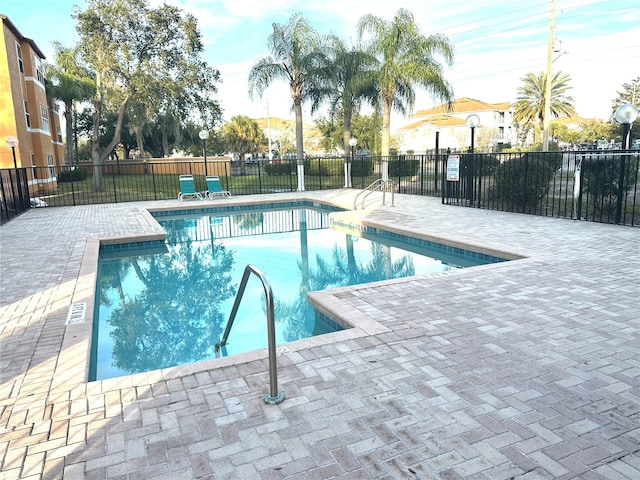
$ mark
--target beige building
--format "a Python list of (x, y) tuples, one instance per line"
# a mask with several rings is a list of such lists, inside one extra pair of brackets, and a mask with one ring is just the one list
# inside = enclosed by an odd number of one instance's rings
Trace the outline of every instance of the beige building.
[(30, 191), (35, 193), (46, 184), (46, 189), (51, 190), (51, 184), (56, 182), (56, 167), (64, 164), (64, 152), (60, 116), (56, 102), (47, 101), (43, 65), (44, 55), (33, 40), (23, 36), (14, 24), (4, 15), (0, 15), (2, 26), (2, 35), (0, 39), (0, 168), (14, 168), (14, 160), (12, 148), (7, 144), (7, 138), (17, 138), (18, 144), (15, 148), (15, 162), (18, 167), (26, 167)]
[(505, 102), (492, 104), (469, 98), (461, 98), (454, 101), (450, 111), (445, 104), (426, 110), (420, 110), (410, 116), (412, 122), (402, 127), (396, 132), (400, 142), (400, 150), (405, 152), (411, 150), (415, 153), (422, 153), (435, 150), (437, 135), (439, 148), (444, 150), (448, 148), (452, 151), (465, 151), (471, 146), (471, 130), (465, 121), (469, 115), (476, 114), (480, 120), (479, 126), (475, 128), (474, 139), (474, 146), (478, 149), (488, 151), (501, 145), (511, 144), (516, 147), (517, 137), (516, 126), (513, 122), (513, 112), (511, 102)]

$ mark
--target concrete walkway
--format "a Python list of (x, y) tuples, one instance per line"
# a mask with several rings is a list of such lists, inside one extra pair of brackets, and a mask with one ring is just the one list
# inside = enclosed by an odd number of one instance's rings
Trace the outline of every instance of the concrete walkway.
[[(168, 201), (34, 209), (0, 227), (0, 463), (2, 479), (330, 479), (640, 479), (640, 229), (441, 205), (439, 199), (397, 195), (395, 207), (381, 206), (350, 214), (353, 221), (395, 229), (524, 258), (430, 277), (414, 277), (312, 294), (312, 301), (355, 326), (351, 329), (288, 344), (278, 359), (279, 384), (286, 401), (274, 406), (262, 401), (270, 383), (265, 350), (158, 371), (86, 383), (98, 240), (115, 241), (121, 237), (158, 238), (163, 233), (146, 208), (180, 208), (304, 197), (350, 207), (356, 191), (342, 190), (187, 202)], [(64, 326), (70, 306), (82, 302), (87, 303), (86, 322)]]

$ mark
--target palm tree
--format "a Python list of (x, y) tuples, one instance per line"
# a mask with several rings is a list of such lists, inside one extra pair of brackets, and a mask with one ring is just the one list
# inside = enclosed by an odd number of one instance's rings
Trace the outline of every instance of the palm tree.
[(375, 56), (354, 47), (348, 48), (340, 38), (334, 35), (329, 38), (329, 47), (330, 53), (329, 64), (331, 72), (325, 85), (319, 87), (312, 92), (313, 99), (312, 112), (323, 100), (329, 100), (331, 114), (333, 118), (336, 112), (341, 111), (343, 116), (342, 135), (343, 149), (345, 153), (345, 187), (351, 187), (351, 180), (349, 151), (350, 147), (352, 116), (357, 112), (362, 101), (367, 100), (373, 104), (376, 97), (375, 83), (376, 79), (374, 67), (378, 65)]
[(286, 80), (289, 84), (296, 122), (296, 139), (298, 182), (298, 191), (304, 191), (304, 158), (302, 112), (302, 102), (310, 97), (310, 93), (319, 83), (318, 78), (327, 76), (327, 67), (325, 48), (323, 44), (323, 40), (316, 31), (300, 13), (295, 13), (286, 24), (273, 23), (273, 31), (268, 38), (268, 45), (272, 55), (259, 59), (251, 69), (248, 80), (250, 98), (256, 91), (261, 98), (265, 90), (276, 80)]
[(95, 83), (87, 70), (80, 65), (77, 49), (65, 48), (59, 42), (54, 42), (54, 51), (55, 65), (48, 65), (46, 90), (48, 98), (59, 100), (64, 103), (64, 115), (66, 127), (66, 154), (68, 163), (73, 165), (73, 133), (77, 120), (74, 116), (76, 102), (82, 102), (91, 99), (95, 91)]
[(256, 152), (259, 146), (264, 143), (264, 134), (256, 121), (242, 115), (238, 115), (231, 118), (231, 121), (222, 126), (222, 132), (224, 139), (225, 146), (232, 152), (238, 153), (240, 162), (242, 175), (246, 174), (246, 168), (244, 160), (245, 154)]
[[(528, 73), (522, 79), (523, 85), (518, 88), (518, 98), (514, 110), (514, 121), (520, 124), (525, 131), (536, 125), (542, 130), (544, 119), (545, 89), (546, 83), (546, 72)], [(551, 115), (557, 118), (562, 115), (571, 116), (576, 114), (571, 96), (566, 95), (567, 91), (571, 88), (568, 84), (571, 79), (570, 75), (557, 72), (551, 78), (551, 88), (550, 107)]]
[(332, 35), (329, 39), (331, 73), (326, 87), (313, 92), (320, 94), (320, 98), (314, 99), (314, 108), (321, 100), (329, 100), (331, 112), (342, 111), (343, 117), (343, 147), (345, 152), (349, 151), (350, 146), (349, 141), (351, 137), (351, 122), (354, 112), (357, 112), (362, 101), (367, 100), (373, 103), (375, 99), (375, 84), (376, 78), (374, 69), (377, 65), (377, 61), (374, 56), (356, 47), (349, 48), (339, 37)]
[[(392, 21), (386, 21), (371, 14), (363, 15), (358, 24), (358, 31), (361, 39), (367, 33), (371, 34), (370, 51), (380, 59), (377, 74), (380, 103), (382, 103), (382, 126), (381, 153), (384, 157), (389, 155), (390, 136), (390, 121), (391, 111), (395, 110), (403, 114), (412, 109), (415, 101), (414, 85), (418, 83), (438, 99), (450, 103), (453, 98), (452, 87), (444, 77), (442, 65), (434, 58), (439, 55), (449, 65), (453, 64), (454, 53), (453, 48), (446, 36), (439, 34), (425, 36), (420, 32), (411, 12), (399, 8)], [(388, 166), (386, 160), (383, 164), (383, 181), (388, 178)]]

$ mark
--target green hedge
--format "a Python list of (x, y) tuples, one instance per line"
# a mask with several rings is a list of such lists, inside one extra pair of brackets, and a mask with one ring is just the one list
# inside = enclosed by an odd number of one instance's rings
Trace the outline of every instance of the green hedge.
[(389, 160), (388, 165), (388, 175), (391, 177), (403, 177), (414, 176), (418, 174), (420, 165), (420, 159), (408, 159), (405, 157), (398, 158)]
[(271, 164), (265, 164), (265, 173), (268, 175), (275, 175), (273, 176), (282, 175), (290, 175), (296, 173), (296, 161), (292, 162), (287, 162)]
[(547, 196), (551, 181), (557, 168), (554, 156), (542, 155), (536, 155), (536, 152), (529, 152), (520, 157), (510, 159), (497, 167), (493, 192), (495, 200), (505, 204), (509, 210), (514, 210), (524, 212), (531, 212), (536, 210), (543, 198)]
[(58, 173), (57, 181), (60, 183), (82, 181), (88, 178), (88, 170), (85, 168), (80, 168), (76, 167), (75, 169), (71, 170), (65, 170)]

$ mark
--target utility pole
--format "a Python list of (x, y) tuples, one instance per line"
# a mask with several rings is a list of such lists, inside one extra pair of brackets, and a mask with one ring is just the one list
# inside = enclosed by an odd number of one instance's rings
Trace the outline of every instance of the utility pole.
[(554, 42), (555, 16), (555, 0), (551, 0), (551, 19), (549, 32), (547, 65), (544, 98), (543, 129), (542, 151), (547, 151), (549, 148), (549, 128), (551, 112), (551, 91), (552, 69)]

